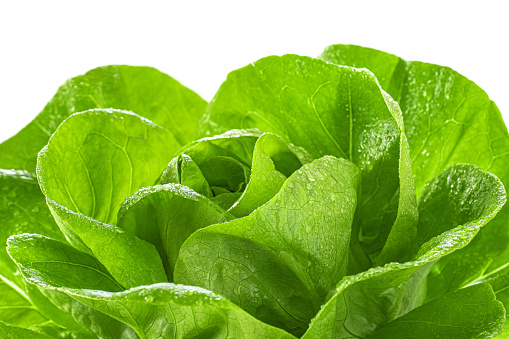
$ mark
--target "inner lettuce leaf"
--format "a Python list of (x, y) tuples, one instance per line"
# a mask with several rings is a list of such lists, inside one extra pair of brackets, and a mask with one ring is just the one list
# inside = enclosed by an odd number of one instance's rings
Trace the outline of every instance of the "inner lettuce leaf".
[[(409, 143), (417, 192), (420, 196), (425, 183), (446, 168), (456, 163), (472, 163), (498, 176), (505, 186), (509, 190), (509, 134), (500, 112), (496, 105), (481, 88), (471, 81), (450, 68), (432, 64), (414, 61), (407, 61), (388, 53), (353, 45), (332, 45), (325, 49), (320, 58), (335, 64), (366, 68), (373, 72), (384, 89), (399, 103), (403, 116), (406, 134)], [(469, 246), (441, 260), (435, 265), (429, 278), (430, 292), (429, 298), (433, 298), (441, 294), (486, 278), (509, 266), (509, 209), (507, 205), (490, 224), (484, 228)]]
[(97, 338), (405, 338), (485, 338), (509, 333), (504, 328), (509, 280), (506, 192), (508, 177), (509, 137), (498, 110), (479, 87), (448, 68), (417, 62), (407, 62), (389, 54), (355, 46), (334, 45), (317, 58), (290, 55), (266, 57), (231, 73), (209, 104), (171, 78), (149, 67), (111, 66), (98, 68), (66, 82), (36, 119), (15, 136), (0, 145), (0, 179), (0, 237), (8, 247), (0, 252), (0, 337), (88, 339)]

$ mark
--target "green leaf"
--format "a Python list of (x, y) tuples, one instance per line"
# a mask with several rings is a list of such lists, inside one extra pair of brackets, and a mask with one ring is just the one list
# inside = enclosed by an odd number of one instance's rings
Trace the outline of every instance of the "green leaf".
[(82, 289), (96, 289), (106, 291), (122, 291), (123, 289), (113, 278), (99, 261), (93, 257), (77, 250), (70, 246), (44, 236), (32, 234), (13, 235), (9, 240), (7, 249), (10, 255), (14, 260), (29, 283), (36, 285), (45, 296), (58, 307), (72, 315), (76, 321), (89, 330), (103, 338), (118, 338), (120, 334), (128, 336), (131, 330), (121, 323), (73, 299), (52, 287), (63, 287)]
[[(417, 221), (416, 202), (407, 142), (403, 132), (401, 113), (397, 104), (382, 91), (372, 73), (347, 67), (339, 67), (317, 59), (292, 55), (287, 55), (280, 57), (267, 57), (238, 70), (231, 72), (208, 107), (202, 123), (204, 133), (220, 133), (233, 128), (255, 128), (278, 135), (285, 141), (304, 148), (316, 159), (326, 154), (349, 159), (361, 169), (363, 183), (358, 206), (359, 212), (356, 222), (360, 224), (354, 231), (359, 233), (363, 249), (374, 258), (386, 246), (381, 262), (393, 260), (410, 244), (416, 231), (415, 226)], [(398, 237), (405, 233), (405, 239)]]
[[(231, 208), (229, 212), (238, 217), (242, 217), (247, 215), (271, 199), (280, 189), (288, 177), (302, 166), (301, 161), (291, 148), (278, 137), (272, 134), (263, 134), (257, 141), (254, 147), (251, 174), (247, 186), (242, 195)], [(304, 161), (304, 163), (311, 162), (309, 155)]]
[(34, 172), (38, 153), (46, 144), (61, 122), (69, 116), (74, 113), (96, 108), (114, 108), (132, 111), (170, 130), (179, 144), (183, 145), (197, 138), (198, 121), (204, 112), (207, 103), (196, 94), (170, 77), (150, 67), (122, 66), (100, 67), (68, 80), (60, 87), (55, 95), (36, 118), (15, 136), (0, 144), (0, 168), (24, 170)]
[(175, 180), (174, 182), (179, 182), (183, 185), (188, 187), (192, 189), (198, 193), (203, 195), (208, 198), (214, 197), (209, 184), (201, 171), (200, 167), (193, 161), (193, 159), (185, 154), (182, 154), (175, 158), (179, 163), (179, 173), (180, 179)]
[(372, 338), (376, 339), (387, 338), (395, 339), (400, 338), (452, 338), (464, 339), (471, 338), (487, 338), (495, 336), (501, 332), (505, 321), (505, 310), (501, 303), (496, 300), (492, 289), (489, 284), (478, 284), (453, 292), (447, 293), (413, 310), (383, 327), (380, 331), (376, 332)]
[[(24, 171), (4, 170), (0, 168), (0, 218), (2, 222), (0, 229), (0, 244), (5, 245), (8, 237), (15, 234), (24, 233), (40, 233), (59, 240), (64, 240), (63, 234), (59, 229), (52, 216), (46, 204), (44, 195), (40, 191), (35, 175)], [(17, 273), (17, 268), (8, 255), (4, 246), (0, 246), (0, 271), (3, 276), (20, 287), (24, 285)]]
[[(60, 242), (44, 236), (35, 234), (23, 234), (9, 237), (7, 249), (9, 253), (23, 272), (30, 271), (38, 271), (37, 279), (43, 280), (49, 284), (56, 286), (62, 286), (60, 282), (65, 282), (65, 287), (74, 288), (101, 289), (108, 291), (122, 291), (123, 287), (117, 283), (102, 264), (94, 257), (74, 249), (70, 246)], [(28, 278), (29, 283), (31, 278)]]
[[(76, 290), (66, 290), (67, 293), (76, 299), (128, 324), (134, 329), (140, 338), (188, 338), (192, 337), (211, 338), (252, 338), (255, 333), (257, 338), (296, 338), (282, 330), (268, 325), (255, 319), (240, 308), (223, 297), (206, 290), (197, 287), (178, 285), (166, 283), (134, 288), (124, 292), (112, 293), (98, 291)], [(125, 317), (123, 309), (130, 313), (130, 317)]]
[[(45, 237), (34, 235), (11, 236), (9, 243), (9, 251), (28, 280), (56, 296), (66, 296), (69, 301), (62, 303), (74, 315), (90, 322), (95, 331), (104, 330), (96, 333), (101, 337), (116, 338), (132, 338), (134, 334), (128, 331), (117, 332), (115, 336), (104, 332), (123, 329), (111, 317), (131, 327), (140, 338), (185, 338), (194, 337), (235, 338), (252, 337), (253, 333), (262, 338), (294, 338), (282, 330), (274, 328), (255, 319), (223, 297), (197, 287), (185, 286), (166, 283), (137, 287), (123, 292), (112, 292), (107, 290), (117, 290), (114, 285), (110, 284), (112, 280), (97, 260), (71, 247)], [(73, 276), (60, 274), (63, 268), (73, 267)], [(38, 248), (40, 253), (28, 249), (32, 246)], [(52, 260), (41, 260), (45, 256)], [(38, 246), (41, 241), (44, 246)]]
[(214, 197), (210, 199), (212, 201), (225, 210), (229, 210), (241, 196), (243, 192), (236, 192), (232, 193), (224, 193), (217, 195)]
[(28, 327), (40, 323), (46, 322), (47, 318), (38, 311), (32, 304), (23, 289), (6, 280), (0, 279), (0, 320), (9, 324), (20, 327)]
[(225, 296), (260, 320), (287, 330), (297, 335), (302, 334), (311, 318), (318, 310), (330, 289), (346, 274), (350, 229), (354, 214), (360, 177), (359, 170), (348, 161), (328, 156), (317, 160), (297, 171), (285, 182), (281, 190), (272, 200), (246, 217), (204, 228), (194, 233), (182, 246), (175, 269), (174, 282), (204, 287)]
[[(204, 138), (193, 142), (178, 151), (179, 155), (185, 154), (188, 157), (199, 167), (208, 159), (214, 157), (226, 157), (237, 161), (242, 165), (250, 167), (252, 162), (254, 145), (261, 134), (258, 130), (232, 130), (225, 133), (211, 137)], [(161, 184), (173, 183), (178, 184), (184, 184), (185, 174), (183, 179), (182, 173), (185, 169), (179, 161), (178, 157), (174, 157), (170, 162), (167, 168), (162, 175), (160, 181)], [(193, 175), (195, 170), (191, 169)]]
[[(488, 274), (477, 279), (481, 282), (485, 282), (489, 283), (492, 287), (497, 299), (502, 302), (506, 310), (509, 309), (509, 269), (507, 268), (509, 265), (506, 266), (497, 271), (491, 272)], [(500, 338), (509, 338), (509, 327), (505, 326), (503, 331), (499, 337)], [(507, 322), (507, 318), (509, 315), (506, 311), (506, 324)]]
[(38, 287), (27, 282), (25, 282), (25, 291), (33, 306), (43, 315), (50, 320), (36, 325), (31, 324), (30, 328), (33, 329), (38, 326), (39, 332), (50, 333), (58, 333), (60, 337), (67, 335), (78, 338), (94, 338), (93, 334), (75, 320), (71, 313), (64, 310), (55, 305), (51, 296), (46, 296)]
[[(448, 168), (426, 185), (419, 200), (419, 216), (418, 231), (416, 241), (417, 247), (422, 249), (431, 246), (435, 246), (437, 241), (441, 241), (448, 231), (458, 226), (470, 223), (478, 225), (486, 225), (500, 211), (507, 200), (507, 195), (503, 185), (497, 177), (489, 172), (485, 172), (477, 166), (469, 164), (458, 164)], [(449, 257), (440, 260), (434, 268), (443, 266), (441, 262)], [(445, 276), (436, 277), (447, 284)], [(427, 287), (433, 289), (435, 285)]]
[(163, 259), (167, 274), (171, 279), (176, 260), (181, 246), (190, 235), (197, 230), (212, 224), (224, 222), (234, 218), (214, 203), (184, 186), (176, 184), (167, 184), (143, 188), (128, 198), (120, 208), (118, 225), (126, 231), (154, 245)]
[[(382, 267), (377, 267), (353, 276), (346, 277), (338, 284), (334, 293), (311, 323), (310, 327), (304, 338), (343, 337), (353, 337), (366, 338), (382, 327), (418, 306), (423, 299), (422, 290), (418, 285), (423, 283), (434, 262), (467, 245), (475, 236), (482, 226), (486, 225), (502, 207), (507, 199), (503, 185), (493, 174), (482, 171), (478, 166), (461, 164), (451, 167), (425, 186), (419, 205), (419, 209), (425, 217), (429, 208), (433, 213), (433, 218), (427, 217), (419, 218), (418, 230), (430, 229), (430, 233), (419, 233), (419, 245), (424, 242), (416, 252), (412, 260), (404, 263), (390, 263)], [(437, 211), (437, 204), (442, 207)]]
[[(426, 183), (444, 169), (456, 163), (472, 163), (496, 175), (504, 183), (505, 189), (509, 190), (509, 135), (500, 112), (494, 102), (490, 100), (486, 93), (474, 83), (448, 67), (413, 61), (406, 61), (394, 55), (372, 49), (349, 45), (334, 45), (326, 48), (319, 58), (337, 64), (367, 68), (375, 74), (381, 85), (399, 104), (403, 113), (406, 134), (409, 142), (417, 193), (420, 195)], [(482, 276), (498, 270), (509, 263), (509, 208), (507, 205), (490, 224), (484, 228), (469, 246), (440, 261), (436, 267), (440, 272), (440, 278), (448, 281), (447, 286), (430, 278), (429, 285), (441, 285), (442, 290), (435, 289), (437, 294), (454, 290), (472, 282)]]
[(162, 262), (154, 246), (115, 226), (118, 210), (124, 199), (142, 187), (151, 185), (156, 181), (169, 160), (177, 145), (172, 135), (162, 128), (133, 114), (114, 110), (96, 110), (73, 115), (64, 121), (39, 155), (37, 173), (40, 185), (55, 219), (71, 244), (82, 251), (94, 254), (122, 286), (128, 287), (167, 281)]
[(0, 321), (0, 336), (4, 339), (54, 339), (54, 338), (45, 334), (33, 331), (28, 329), (12, 326)]
[(213, 156), (208, 158), (200, 164), (200, 168), (206, 180), (209, 184), (211, 186), (225, 189), (230, 192), (238, 192), (243, 190), (250, 178), (250, 168), (242, 164), (237, 160), (230, 157), (222, 156)]

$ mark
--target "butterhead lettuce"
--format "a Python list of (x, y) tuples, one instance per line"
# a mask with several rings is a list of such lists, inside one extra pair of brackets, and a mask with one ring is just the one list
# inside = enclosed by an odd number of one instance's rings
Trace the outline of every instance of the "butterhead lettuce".
[(67, 81), (38, 116), (18, 134), (0, 145), (0, 238), (5, 244), (0, 252), (0, 335), (7, 338), (472, 338), (504, 337), (509, 281), (509, 209), (504, 207), (509, 179), (509, 133), (496, 106), (478, 86), (449, 68), (418, 62), (408, 62), (387, 53), (356, 46), (333, 45), (316, 58), (293, 55), (269, 56), (230, 73), (210, 104), (168, 76), (148, 67), (104, 66)]

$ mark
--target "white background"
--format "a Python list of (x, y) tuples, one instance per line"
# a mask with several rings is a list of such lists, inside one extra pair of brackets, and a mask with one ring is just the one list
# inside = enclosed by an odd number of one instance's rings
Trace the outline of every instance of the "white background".
[(268, 55), (291, 53), (316, 56), (328, 45), (338, 43), (350, 43), (383, 50), (410, 60), (418, 60), (449, 66), (474, 81), (489, 94), (502, 111), (505, 121), (509, 123), (509, 76), (507, 51), (509, 26), (505, 1), (324, 1), (177, 1), (139, 1), (135, 2), (97, 1), (0, 1), (0, 140), (10, 137), (34, 118), (65, 80), (95, 67), (110, 64), (147, 65), (155, 67), (177, 79), (207, 100), (211, 99), (228, 72)]

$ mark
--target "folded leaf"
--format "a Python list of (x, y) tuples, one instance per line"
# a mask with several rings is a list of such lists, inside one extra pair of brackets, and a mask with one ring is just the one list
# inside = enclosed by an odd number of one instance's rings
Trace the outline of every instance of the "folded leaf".
[[(195, 164), (199, 167), (209, 158), (216, 157), (230, 158), (237, 161), (242, 165), (250, 167), (252, 162), (253, 151), (255, 144), (261, 133), (256, 130), (233, 130), (222, 134), (211, 137), (201, 139), (193, 142), (179, 150), (179, 155), (184, 154), (192, 159)], [(173, 183), (185, 184), (181, 180), (185, 180), (182, 176), (184, 169), (176, 156), (169, 164), (160, 179), (160, 184)]]
[[(334, 45), (326, 48), (319, 58), (337, 64), (367, 68), (375, 74), (381, 85), (399, 104), (403, 113), (406, 134), (409, 142), (417, 192), (420, 196), (426, 182), (454, 163), (472, 163), (496, 175), (504, 184), (505, 188), (509, 189), (509, 134), (499, 110), (483, 90), (474, 83), (448, 67), (413, 61), (406, 61), (392, 54), (352, 45)], [(449, 281), (446, 286), (430, 277), (429, 286), (436, 285), (432, 298), (440, 293), (454, 290), (472, 282), (480, 276), (495, 272), (509, 263), (509, 206), (505, 206), (490, 224), (484, 228), (469, 246), (451, 255), (437, 264), (436, 270), (440, 271), (440, 279)]]
[(254, 148), (250, 179), (248, 184), (242, 195), (231, 208), (229, 212), (238, 217), (242, 217), (247, 215), (274, 197), (276, 193), (280, 190), (286, 179), (304, 164), (311, 161), (310, 157), (301, 161), (288, 144), (284, 143), (279, 137), (271, 134), (263, 134), (257, 141)]
[(257, 130), (232, 130), (220, 135), (199, 140), (181, 149), (179, 155), (171, 160), (160, 181), (162, 183), (175, 183), (184, 185), (207, 197), (237, 217), (245, 216), (268, 201), (278, 192), (285, 179), (304, 164), (312, 160), (311, 156), (303, 149), (284, 142), (277, 136), (268, 134), (261, 135)]
[(174, 282), (203, 287), (223, 295), (260, 320), (287, 330), (296, 335), (302, 334), (311, 318), (318, 310), (330, 289), (346, 274), (350, 231), (357, 200), (357, 191), (360, 179), (358, 169), (348, 161), (331, 157), (324, 157), (303, 167), (288, 178), (281, 190), (272, 200), (246, 217), (221, 224), (213, 225), (195, 232), (182, 246), (175, 269)]
[(167, 75), (149, 67), (137, 67), (120, 65), (95, 68), (83, 75), (70, 79), (60, 87), (55, 95), (37, 117), (15, 136), (0, 144), (0, 168), (24, 170), (35, 173), (37, 154), (46, 144), (61, 122), (69, 116), (74, 113), (96, 108), (113, 108), (127, 110), (135, 112), (170, 130), (178, 142), (183, 145), (196, 139), (199, 119), (205, 110), (207, 103), (196, 94)]
[(349, 159), (361, 169), (363, 182), (358, 207), (359, 211), (356, 222), (360, 224), (355, 230), (359, 235), (361, 244), (366, 252), (374, 257), (386, 247), (381, 263), (397, 258), (398, 254), (406, 249), (415, 235), (415, 225), (417, 221), (416, 202), (407, 142), (403, 132), (401, 113), (397, 104), (382, 91), (372, 73), (368, 71), (336, 66), (317, 59), (292, 55), (287, 55), (280, 57), (267, 57), (229, 74), (208, 107), (203, 120), (203, 133), (220, 133), (233, 128), (256, 128), (265, 132), (271, 132), (296, 145), (304, 148), (315, 158), (328, 155)]
[(120, 208), (118, 226), (124, 230), (154, 245), (163, 259), (168, 277), (172, 277), (175, 264), (181, 246), (190, 235), (197, 230), (206, 226), (231, 220), (233, 217), (214, 203), (184, 186), (176, 184), (167, 184), (143, 188), (128, 198)]
[(207, 180), (204, 176), (200, 168), (194, 161), (192, 158), (185, 154), (180, 154), (179, 156), (174, 158), (170, 163), (171, 164), (175, 163), (176, 165), (175, 173), (178, 177), (170, 181), (174, 183), (179, 183), (190, 188), (198, 193), (203, 195), (208, 198), (213, 198), (213, 193)]
[[(434, 262), (467, 245), (479, 231), (481, 227), (487, 224), (503, 206), (506, 200), (506, 195), (503, 185), (493, 174), (482, 171), (478, 166), (461, 164), (452, 167), (443, 172), (426, 186), (419, 204), (419, 209), (425, 217), (419, 219), (418, 230), (430, 229), (430, 233), (419, 233), (419, 239), (424, 242), (416, 252), (412, 260), (404, 263), (390, 263), (382, 267), (377, 267), (353, 276), (346, 277), (338, 284), (334, 293), (311, 323), (308, 331), (303, 338), (344, 337), (352, 337), (367, 338), (390, 322), (417, 307), (423, 299), (419, 285), (423, 283)], [(425, 215), (429, 208), (434, 218)], [(487, 331), (493, 318), (485, 323)], [(464, 204), (476, 200), (467, 208)], [(432, 208), (439, 205), (446, 209)]]

